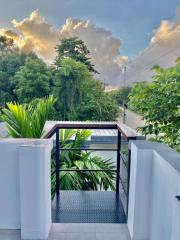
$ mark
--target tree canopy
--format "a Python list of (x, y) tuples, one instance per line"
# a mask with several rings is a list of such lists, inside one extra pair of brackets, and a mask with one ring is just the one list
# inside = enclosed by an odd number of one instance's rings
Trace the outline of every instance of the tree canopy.
[(5, 36), (0, 35), (0, 57), (6, 56), (6, 55), (16, 51), (17, 50), (18, 50), (17, 46), (14, 43), (14, 42), (12, 38), (8, 38)]
[[(51, 115), (51, 119), (60, 120), (100, 120), (105, 121), (117, 119), (119, 109), (116, 103), (109, 95), (105, 93), (101, 83), (93, 77), (93, 67), (88, 57), (89, 51), (83, 42), (76, 38), (62, 40), (62, 45), (59, 45), (60, 50), (56, 59), (56, 65), (50, 66), (46, 64), (43, 60), (39, 58), (33, 53), (24, 54), (18, 51), (12, 52), (0, 57), (0, 108), (6, 106), (6, 102), (15, 101), (19, 103), (29, 103), (36, 104), (36, 99), (38, 99), (52, 94), (56, 97), (55, 110)], [(74, 47), (75, 52), (72, 47), (68, 53), (68, 56), (62, 54), (67, 54), (67, 53), (63, 45), (71, 46), (71, 42)]]
[(56, 111), (63, 115), (60, 116), (64, 120), (115, 120), (118, 114), (118, 108), (114, 101), (111, 99), (104, 93), (102, 85), (99, 81), (94, 79), (91, 73), (85, 65), (72, 59), (69, 58), (62, 60), (60, 69), (56, 70), (56, 74), (55, 95), (58, 100), (57, 106), (56, 107), (60, 110)]
[(125, 103), (127, 104), (129, 101), (129, 96), (131, 89), (131, 87), (122, 87), (109, 93), (112, 98), (116, 101), (118, 105), (123, 106), (124, 102)]
[(13, 84), (15, 85), (14, 90), (15, 95), (16, 93), (17, 99), (20, 103), (27, 103), (37, 98), (41, 98), (47, 96), (51, 94), (51, 90), (53, 83), (53, 77), (52, 73), (51, 68), (46, 65), (43, 61), (36, 56), (35, 55), (31, 55), (26, 57), (25, 64), (17, 71), (12, 80)]
[(154, 134), (157, 136), (156, 140), (162, 141), (179, 150), (180, 150), (180, 62), (178, 59), (176, 65), (172, 67), (164, 69), (159, 66), (155, 66), (153, 69), (155, 73), (153, 79), (155, 80), (151, 83), (136, 83), (133, 87), (130, 96), (131, 105), (141, 114), (146, 121), (146, 125), (140, 130), (145, 134)]
[(62, 39), (60, 43), (57, 47), (57, 57), (55, 61), (55, 65), (58, 67), (61, 66), (61, 61), (65, 58), (70, 58), (74, 60), (82, 63), (85, 64), (89, 71), (94, 73), (98, 73), (98, 71), (94, 69), (94, 65), (91, 63), (90, 58), (90, 52), (84, 42), (76, 37), (72, 37), (70, 38), (66, 38)]
[(15, 93), (14, 92), (15, 84), (13, 80), (13, 78), (17, 71), (19, 71), (21, 67), (25, 64), (25, 60), (27, 56), (25, 54), (17, 53), (14, 53), (10, 54), (6, 55), (8, 56), (0, 57), (0, 106), (5, 106), (6, 102), (12, 101), (16, 101), (17, 99), (17, 97)]

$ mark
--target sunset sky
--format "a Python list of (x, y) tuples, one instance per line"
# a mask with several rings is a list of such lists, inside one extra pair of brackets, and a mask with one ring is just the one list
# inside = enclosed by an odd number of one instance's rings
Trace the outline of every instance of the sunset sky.
[[(142, 69), (155, 60), (168, 49), (176, 54), (168, 58), (167, 64), (172, 64), (176, 55), (180, 54), (180, 7), (179, 0), (117, 0), (90, 0), (28, 0), (16, 0), (8, 1), (0, 0), (0, 33), (7, 35), (13, 35), (18, 44), (24, 48), (29, 50), (33, 49), (37, 54), (47, 61), (51, 62), (54, 57), (54, 47), (62, 37), (72, 36), (76, 35), (84, 40), (90, 49), (92, 53), (93, 62), (97, 65), (98, 70), (102, 73), (102, 77), (109, 83), (113, 85), (117, 85), (121, 81), (119, 67), (123, 64), (129, 61), (129, 82), (132, 74), (131, 71), (133, 64), (133, 71), (138, 72), (138, 68)], [(155, 44), (154, 50), (151, 48)]]

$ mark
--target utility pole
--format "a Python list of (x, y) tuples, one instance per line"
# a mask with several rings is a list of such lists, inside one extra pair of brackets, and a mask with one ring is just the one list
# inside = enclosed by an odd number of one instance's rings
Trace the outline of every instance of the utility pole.
[[(127, 104), (124, 100), (123, 103), (123, 122), (125, 125), (126, 121), (126, 114)], [(125, 89), (126, 86), (126, 67), (124, 64), (123, 69), (123, 82), (124, 84), (123, 85)]]

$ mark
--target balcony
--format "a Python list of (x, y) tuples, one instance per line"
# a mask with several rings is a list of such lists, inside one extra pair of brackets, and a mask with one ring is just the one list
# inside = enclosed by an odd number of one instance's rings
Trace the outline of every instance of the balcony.
[[(121, 240), (139, 239), (146, 240), (179, 240), (180, 208), (179, 200), (180, 192), (180, 157), (178, 153), (163, 144), (145, 141), (142, 137), (124, 125), (116, 123), (49, 122), (46, 122), (44, 139), (0, 139), (0, 190), (1, 194), (0, 201), (0, 239), (6, 240), (29, 239), (47, 239), (52, 240), (57, 239), (100, 240), (104, 239)], [(60, 179), (62, 152), (70, 150), (64, 148), (59, 140), (60, 129), (91, 129), (92, 133), (90, 138), (80, 150), (85, 151), (92, 151), (94, 155), (101, 154), (110, 156), (116, 164), (114, 169), (115, 179), (114, 183), (115, 191), (99, 189), (95, 191), (79, 190), (63, 190)], [(51, 199), (51, 178), (55, 179), (55, 196)], [(55, 171), (51, 170), (52, 155), (54, 153)], [(74, 169), (68, 168), (62, 170), (68, 172)], [(79, 171), (93, 171), (89, 169), (79, 169)], [(100, 171), (106, 172), (107, 168)]]
[[(56, 194), (52, 202), (52, 221), (55, 223), (126, 223), (127, 221), (128, 208), (129, 182), (130, 158), (130, 152), (128, 149), (128, 142), (133, 139), (143, 138), (134, 131), (122, 124), (112, 123), (101, 123), (65, 122), (53, 123), (55, 122), (47, 122), (45, 128), (47, 128), (45, 138), (54, 138), (54, 151), (56, 168), (52, 175), (52, 177), (56, 178)], [(90, 172), (90, 174), (96, 172), (108, 172), (108, 169), (97, 170), (89, 169), (80, 169), (76, 170), (72, 169), (60, 169), (61, 153), (72, 151), (77, 151), (79, 150), (84, 152), (91, 151), (94, 156), (98, 155), (105, 158), (110, 158), (115, 165), (116, 169), (112, 170), (116, 175), (116, 179), (114, 183), (114, 187), (116, 191), (109, 190), (107, 191), (83, 191), (83, 189), (79, 189), (79, 191), (69, 191), (61, 190), (61, 182), (59, 178), (61, 171), (70, 172)], [(72, 148), (74, 149), (61, 147), (60, 140), (60, 135), (59, 131), (67, 129), (87, 129), (92, 131), (92, 134), (80, 149)], [(126, 150), (126, 157), (123, 152)]]

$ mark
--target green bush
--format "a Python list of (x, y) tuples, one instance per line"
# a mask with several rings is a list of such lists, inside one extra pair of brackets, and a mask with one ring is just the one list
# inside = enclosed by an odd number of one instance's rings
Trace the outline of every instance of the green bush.
[(180, 59), (178, 59), (175, 66), (168, 68), (164, 69), (156, 65), (153, 69), (155, 73), (153, 79), (155, 80), (151, 83), (135, 83), (130, 94), (130, 102), (131, 106), (139, 112), (143, 117), (146, 122), (145, 126), (139, 129), (143, 134), (155, 134), (157, 140), (165, 143), (179, 151), (180, 149)]

